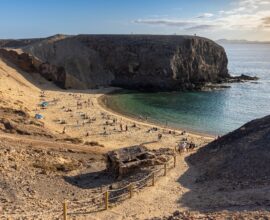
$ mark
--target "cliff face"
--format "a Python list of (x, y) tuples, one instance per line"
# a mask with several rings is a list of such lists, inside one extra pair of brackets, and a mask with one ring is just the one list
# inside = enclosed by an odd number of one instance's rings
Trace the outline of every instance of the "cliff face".
[(229, 77), (227, 66), (227, 57), (223, 48), (214, 42), (204, 38), (189, 36), (170, 36), (138, 35), (80, 35), (76, 36), (51, 38), (36, 42), (23, 47), (23, 50), (37, 58), (42, 62), (51, 65), (63, 68), (64, 72), (66, 76), (60, 78), (63, 80), (62, 85), (66, 88), (95, 88), (101, 86), (119, 86), (124, 88), (135, 89), (178, 90), (200, 88), (204, 83), (211, 82), (219, 82)]

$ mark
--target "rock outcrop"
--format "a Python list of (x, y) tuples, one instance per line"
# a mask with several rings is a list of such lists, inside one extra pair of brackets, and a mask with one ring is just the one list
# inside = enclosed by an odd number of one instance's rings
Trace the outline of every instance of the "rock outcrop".
[(28, 135), (51, 138), (55, 137), (54, 136), (49, 130), (44, 127), (44, 123), (30, 116), (26, 111), (13, 109), (9, 108), (0, 108), (0, 131), (7, 133), (24, 135)]
[(20, 68), (22, 70), (31, 73), (36, 72), (38, 67), (41, 63), (41, 62), (34, 58), (29, 55), (30, 54), (24, 53), (20, 53), (16, 51), (5, 49), (0, 49), (0, 57)]
[(189, 161), (201, 171), (201, 175), (197, 180), (197, 182), (215, 181), (221, 181), (223, 188), (229, 187), (230, 188), (244, 188), (257, 185), (262, 186), (269, 185), (270, 177), (270, 130), (270, 116), (266, 116), (266, 117), (249, 122), (238, 129), (214, 141), (202, 148), (196, 153), (189, 157)]
[(54, 65), (47, 62), (42, 62), (42, 61), (27, 53), (20, 53), (14, 50), (6, 49), (0, 49), (0, 58), (4, 59), (11, 64), (15, 65), (15, 66), (24, 71), (30, 73), (38, 73), (42, 76), (49, 81), (52, 81), (59, 86), (63, 88), (79, 88), (84, 89), (86, 88), (83, 83), (78, 80), (73, 76), (66, 73), (65, 69), (63, 67)]
[(26, 52), (34, 56), (44, 63), (64, 68), (66, 77), (61, 77), (62, 85), (66, 88), (94, 88), (102, 86), (117, 86), (130, 89), (169, 90), (200, 89), (206, 82), (218, 83), (229, 77), (227, 66), (227, 57), (223, 48), (214, 42), (204, 38), (192, 36), (165, 36), (143, 35), (79, 35), (77, 36), (53, 37), (28, 44), (22, 48)]

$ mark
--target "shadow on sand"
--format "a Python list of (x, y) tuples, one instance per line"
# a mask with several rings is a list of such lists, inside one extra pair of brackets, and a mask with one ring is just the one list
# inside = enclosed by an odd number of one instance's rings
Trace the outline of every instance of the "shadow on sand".
[(83, 174), (81, 174), (74, 176), (65, 176), (64, 179), (67, 182), (77, 187), (84, 189), (92, 189), (101, 187), (106, 185), (110, 185), (114, 183), (115, 181), (115, 180), (106, 170), (102, 170), (102, 171), (95, 172)]

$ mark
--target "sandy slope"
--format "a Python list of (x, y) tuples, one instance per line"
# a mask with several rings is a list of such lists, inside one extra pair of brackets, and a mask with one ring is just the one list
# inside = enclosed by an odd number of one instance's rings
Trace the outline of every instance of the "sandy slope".
[[(99, 104), (99, 99), (104, 93), (111, 92), (113, 88), (94, 90), (73, 91), (60, 89), (36, 75), (22, 72), (7, 64), (0, 59), (0, 108), (5, 107), (25, 110), (33, 117), (37, 112), (45, 116), (41, 121), (45, 123), (45, 128), (60, 136), (64, 129), (67, 135), (79, 138), (85, 142), (95, 141), (104, 147), (97, 146), (93, 147), (81, 143), (75, 144), (57, 142), (53, 139), (44, 139), (37, 137), (16, 135), (0, 132), (0, 136), (1, 170), (0, 180), (10, 187), (0, 187), (0, 209), (4, 210), (4, 216), (8, 217), (11, 212), (17, 214), (25, 211), (29, 214), (45, 207), (49, 209), (58, 204), (56, 208), (61, 209), (61, 203), (64, 198), (75, 199), (83, 199), (88, 198), (99, 190), (99, 186), (85, 189), (71, 184), (62, 178), (66, 176), (72, 179), (77, 175), (99, 171), (104, 164), (100, 158), (100, 153), (105, 153), (109, 150), (137, 144), (144, 144), (150, 148), (168, 147), (173, 148), (184, 138), (194, 142), (200, 147), (211, 141), (213, 138), (190, 134), (181, 135), (179, 130), (175, 134), (169, 133), (169, 129), (156, 126), (158, 131), (148, 131), (154, 126), (145, 122), (139, 122), (110, 111)], [(188, 210), (202, 211), (210, 207), (218, 207), (222, 210), (231, 208), (240, 206), (248, 209), (248, 201), (245, 201), (245, 191), (227, 193), (222, 191), (214, 194), (210, 185), (201, 187), (195, 184), (197, 171), (185, 162), (185, 157), (191, 153), (187, 153), (177, 157), (177, 167), (169, 172), (167, 176), (159, 180), (155, 187), (145, 188), (142, 193), (137, 194), (131, 199), (107, 211), (95, 213), (84, 216), (76, 216), (75, 219), (143, 219), (168, 215), (177, 210), (183, 211)], [(75, 165), (70, 172), (57, 171), (46, 173), (48, 168), (53, 169), (55, 165), (59, 166), (59, 161), (72, 161)], [(85, 178), (83, 184), (89, 185), (104, 181), (102, 175), (99, 180)], [(42, 170), (32, 167), (35, 162), (44, 162)], [(39, 105), (43, 101), (49, 101), (49, 106), (43, 110)], [(40, 216), (40, 219), (51, 219), (52, 215)], [(158, 141), (157, 135), (163, 133), (162, 139)], [(121, 131), (120, 124), (124, 129), (128, 126), (128, 131)], [(216, 219), (224, 219), (226, 214)], [(198, 219), (206, 219), (197, 214)], [(55, 160), (58, 164), (50, 164)], [(11, 194), (8, 199), (4, 196)]]
[[(89, 148), (93, 151), (98, 153), (105, 152), (112, 149), (138, 144), (144, 144), (150, 148), (154, 148), (167, 147), (174, 148), (179, 141), (183, 138), (188, 138), (188, 141), (192, 141), (201, 146), (209, 142), (212, 138), (189, 134), (181, 135), (177, 132), (174, 134), (169, 134), (167, 129), (159, 127), (157, 131), (147, 131), (154, 126), (143, 122), (138, 122), (133, 120), (108, 111), (98, 104), (98, 98), (106, 92), (112, 91), (112, 89), (73, 91), (61, 90), (34, 74), (30, 75), (19, 71), (0, 60), (0, 95), (1, 97), (0, 106), (27, 110), (32, 117), (37, 113), (43, 114), (45, 127), (56, 134), (62, 133), (64, 128), (67, 135), (80, 138), (86, 141), (96, 141), (105, 147), (91, 147), (80, 144), (76, 145), (60, 144), (54, 144), (49, 140), (39, 140), (36, 138), (0, 133), (0, 137), (6, 143), (10, 142), (11, 148), (18, 141), (21, 148), (28, 146), (37, 148), (52, 147), (59, 150), (65, 148), (77, 149), (81, 151), (89, 152)], [(142, 193), (107, 212), (102, 212), (85, 217), (88, 219), (92, 216), (98, 219), (140, 219), (168, 214), (178, 208), (187, 209), (177, 201), (188, 190), (178, 182), (179, 177), (186, 171), (187, 166), (182, 155), (178, 160), (177, 168), (172, 171), (167, 177), (163, 179), (154, 187), (148, 188)], [(68, 184), (62, 180), (55, 178), (56, 184), (61, 184), (63, 188), (73, 189), (82, 199), (83, 193), (81, 188), (76, 188), (64, 184)], [(45, 194), (48, 200), (61, 202), (63, 197), (55, 197), (53, 192), (59, 192), (54, 187), (50, 188), (51, 194)], [(35, 182), (33, 178), (36, 172), (28, 163), (29, 169), (29, 184), (33, 187), (31, 181)], [(39, 105), (41, 101), (49, 101), (49, 106), (43, 110)], [(120, 131), (120, 124), (124, 127), (128, 126), (128, 131)], [(14, 176), (16, 187), (20, 187), (20, 182), (16, 183), (16, 179), (20, 180), (20, 176), (16, 177)], [(160, 132), (164, 135), (159, 142), (157, 137)], [(36, 197), (40, 199), (45, 197), (39, 197), (39, 190), (36, 188)], [(35, 203), (32, 198), (31, 206), (34, 211)], [(87, 119), (82, 119), (82, 114), (87, 115)], [(78, 107), (76, 103), (81, 103), (83, 107)], [(9, 172), (13, 172), (11, 168), (6, 167)], [(8, 206), (7, 210), (13, 209), (13, 206)], [(18, 151), (19, 158), (22, 152)], [(48, 176), (51, 182), (53, 177)], [(28, 201), (23, 195), (24, 201)], [(76, 173), (84, 171), (73, 171)], [(3, 152), (7, 151), (3, 147)], [(61, 150), (56, 154), (61, 154)], [(13, 178), (8, 175), (7, 178)], [(135, 122), (136, 127), (133, 126)]]
[(25, 73), (22, 74), (15, 69), (11, 67), (4, 62), (0, 58), (0, 88), (1, 102), (0, 104), (5, 106), (6, 107), (8, 106), (17, 108), (24, 107), (25, 107), (32, 110), (32, 107), (35, 106), (38, 98), (39, 92), (39, 88), (33, 85), (29, 80), (33, 80), (33, 78), (29, 75)]

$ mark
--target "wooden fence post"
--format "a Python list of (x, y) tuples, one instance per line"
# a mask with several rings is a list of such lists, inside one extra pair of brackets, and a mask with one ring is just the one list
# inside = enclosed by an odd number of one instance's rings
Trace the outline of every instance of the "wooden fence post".
[(174, 155), (174, 169), (176, 166), (176, 155)]
[(131, 197), (132, 199), (133, 193), (133, 185), (132, 182), (129, 186), (130, 199)]
[(64, 200), (63, 205), (63, 219), (66, 220), (67, 220), (67, 202), (68, 201)]
[(109, 191), (106, 191), (104, 195), (105, 195), (105, 210), (108, 210), (109, 206)]
[(167, 174), (167, 163), (164, 163), (164, 176), (168, 175)]
[(155, 173), (153, 171), (152, 176), (152, 186), (155, 186)]

